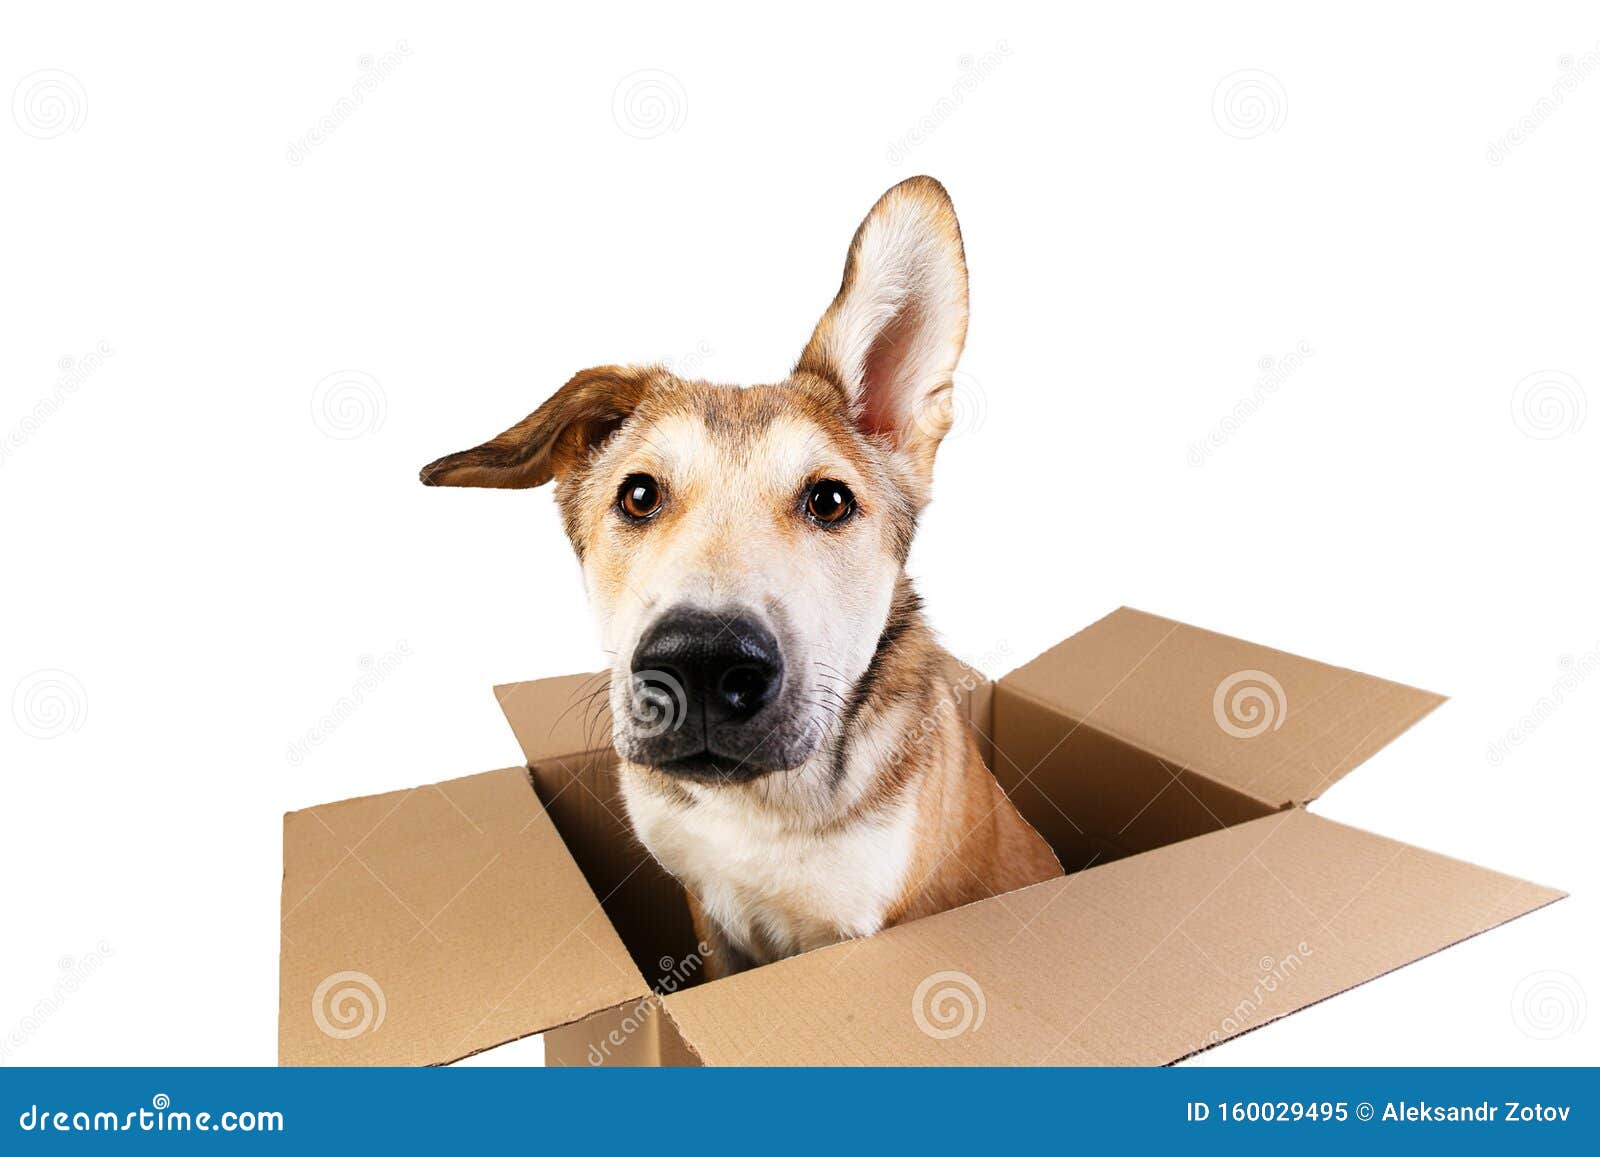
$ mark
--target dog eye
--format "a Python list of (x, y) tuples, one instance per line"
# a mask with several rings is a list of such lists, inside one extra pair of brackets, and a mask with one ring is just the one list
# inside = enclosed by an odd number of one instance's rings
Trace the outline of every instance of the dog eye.
[(646, 521), (659, 510), (662, 504), (661, 489), (655, 478), (646, 474), (631, 474), (624, 481), (618, 492), (617, 505), (625, 516), (635, 521)]
[(815, 521), (824, 525), (835, 525), (847, 519), (855, 511), (855, 496), (844, 483), (834, 480), (824, 480), (813, 484), (808, 491), (806, 499), (806, 512)]

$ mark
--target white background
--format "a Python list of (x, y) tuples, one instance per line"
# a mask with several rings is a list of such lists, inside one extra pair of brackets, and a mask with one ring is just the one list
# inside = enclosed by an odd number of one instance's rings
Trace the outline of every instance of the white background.
[[(8, 8), (0, 36), (0, 89), (54, 88), (66, 103), (1, 112), (0, 486), (5, 526), (0, 671), (1, 1008), (5, 1064), (273, 1062), (282, 811), (516, 763), (490, 684), (600, 666), (574, 563), (547, 492), (432, 491), (414, 481), (420, 464), (500, 431), (584, 365), (671, 358), (724, 382), (780, 378), (836, 287), (848, 237), (878, 192), (921, 170), (947, 183), (965, 226), (973, 305), (961, 431), (946, 443), (911, 567), (948, 646), (1001, 672), (1123, 603), (1451, 694), (1452, 702), (1326, 794), (1319, 813), (1576, 893), (1573, 898), (1208, 1053), (1193, 1063), (1594, 1063), (1597, 970), (1594, 836), (1600, 701), (1597, 547), (1600, 243), (1600, 21), (1591, 4), (1521, 6), (1426, 18), (1381, 5), (1295, 19), (1271, 4), (1069, 15), (992, 2), (965, 8), (618, 9), (592, 14), (298, 4), (226, 16), (219, 10), (59, 4)], [(285, 754), (383, 655), (410, 651), (354, 715), (296, 766)], [(1192, 450), (1303, 340), (1314, 353), (1194, 465)], [(400, 41), (410, 52), (319, 145), (288, 153)], [(1487, 752), (1573, 671), (1553, 711), (1496, 765)], [(112, 954), (43, 1018), (35, 1010), (102, 943)], [(536, 1040), (480, 1059), (537, 1063)]]

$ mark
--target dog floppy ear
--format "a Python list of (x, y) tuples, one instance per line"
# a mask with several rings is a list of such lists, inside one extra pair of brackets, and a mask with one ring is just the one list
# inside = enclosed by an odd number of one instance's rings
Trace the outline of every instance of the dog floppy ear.
[(607, 366), (581, 371), (529, 416), (483, 445), (442, 457), (421, 469), (420, 480), (430, 486), (517, 488), (537, 487), (556, 477), (564, 477), (582, 464), (591, 448), (599, 445), (629, 417), (660, 372), (653, 368)]
[(967, 277), (962, 240), (954, 208), (943, 186), (929, 176), (915, 176), (894, 186), (879, 199), (853, 236), (839, 293), (818, 324), (795, 369), (828, 379), (842, 391), (854, 421), (864, 432), (885, 437), (929, 476), (937, 446), (951, 426), (952, 376), (964, 344), (967, 321)]

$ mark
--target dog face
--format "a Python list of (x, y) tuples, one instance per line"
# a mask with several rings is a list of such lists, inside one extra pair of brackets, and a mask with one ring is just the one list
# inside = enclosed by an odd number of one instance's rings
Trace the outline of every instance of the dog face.
[(602, 367), (581, 372), (529, 417), (482, 446), (442, 458), (421, 472), (429, 485), (530, 487), (556, 478), (560, 506), (613, 667), (610, 692), (615, 746), (624, 760), (688, 781), (726, 786), (804, 767), (833, 741), (883, 638), (918, 514), (927, 500), (935, 449), (950, 425), (951, 378), (966, 335), (966, 274), (959, 226), (943, 188), (921, 176), (889, 189), (863, 221), (849, 250), (842, 284), (789, 377), (781, 383), (738, 388), (681, 379), (658, 367)]

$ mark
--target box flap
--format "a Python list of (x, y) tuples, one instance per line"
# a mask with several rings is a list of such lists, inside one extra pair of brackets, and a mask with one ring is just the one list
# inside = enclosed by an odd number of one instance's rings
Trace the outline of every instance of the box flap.
[(1000, 680), (1000, 686), (1148, 751), (1170, 764), (1174, 772), (1186, 768), (1274, 807), (1310, 801), (1442, 702), (1443, 696), (1247, 642), (1132, 609), (1119, 609)]
[(1560, 898), (1561, 893), (1322, 819), (1297, 808), (1265, 817), (668, 996), (664, 1004), (689, 1045), (707, 1064), (1165, 1064), (1240, 1034)]
[(582, 675), (571, 675), (495, 686), (494, 692), (530, 767), (542, 761), (611, 746), (609, 702), (609, 671)]
[(302, 810), (285, 815), (280, 967), (279, 1057), (283, 1065), (412, 1065), (445, 1063), (504, 1042), (566, 1024), (650, 992), (540, 804), (522, 767)]

